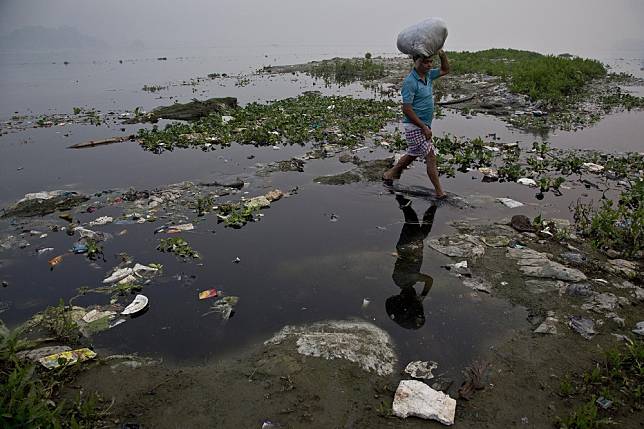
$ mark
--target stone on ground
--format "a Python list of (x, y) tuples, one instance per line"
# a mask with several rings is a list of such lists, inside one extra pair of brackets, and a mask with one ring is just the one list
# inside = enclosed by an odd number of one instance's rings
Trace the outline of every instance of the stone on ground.
[(405, 418), (409, 416), (414, 416), (426, 419), (436, 420), (445, 425), (452, 425), (454, 420), (456, 401), (448, 395), (433, 389), (422, 382), (413, 380), (403, 380), (400, 383), (394, 397), (393, 406), (393, 414), (398, 417)]

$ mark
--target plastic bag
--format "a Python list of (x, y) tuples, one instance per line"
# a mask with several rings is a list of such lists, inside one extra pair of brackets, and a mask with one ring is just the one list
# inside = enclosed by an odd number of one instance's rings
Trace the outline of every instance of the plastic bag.
[(399, 33), (397, 40), (397, 47), (401, 52), (412, 56), (416, 55), (431, 56), (443, 47), (448, 34), (447, 28), (445, 22), (439, 18), (430, 18), (417, 24), (410, 26)]

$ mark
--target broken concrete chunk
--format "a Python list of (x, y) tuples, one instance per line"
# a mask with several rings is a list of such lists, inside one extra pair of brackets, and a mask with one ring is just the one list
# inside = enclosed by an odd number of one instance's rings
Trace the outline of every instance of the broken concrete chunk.
[(553, 335), (557, 334), (557, 325), (559, 321), (557, 318), (551, 317), (546, 317), (546, 319), (532, 332), (540, 334), (548, 334)]
[(530, 279), (525, 281), (526, 286), (530, 292), (535, 294), (555, 292), (561, 292), (566, 289), (566, 285), (563, 281), (557, 280)]
[(566, 281), (577, 282), (582, 281), (587, 279), (585, 275), (580, 271), (576, 269), (567, 267), (563, 265), (548, 259), (548, 255), (528, 248), (521, 249), (513, 248), (508, 248), (507, 255), (512, 258), (517, 259), (517, 263), (521, 272), (526, 275), (534, 277), (551, 278)]
[(485, 248), (478, 238), (474, 236), (466, 234), (457, 234), (456, 236), (445, 235), (438, 238), (432, 239), (429, 240), (429, 246), (441, 253), (451, 257), (474, 258), (481, 256), (485, 253)]
[(639, 265), (635, 262), (630, 261), (622, 259), (613, 259), (608, 261), (608, 265), (606, 265), (607, 270), (616, 274), (625, 276), (630, 279), (635, 278), (640, 270)]
[(643, 336), (644, 336), (644, 321), (641, 321), (637, 323), (635, 329), (632, 330), (632, 332), (638, 335)]
[(497, 198), (496, 200), (500, 202), (504, 205), (509, 208), (515, 208), (523, 206), (524, 204), (515, 200), (508, 198)]
[(587, 283), (578, 283), (574, 284), (569, 284), (566, 289), (566, 293), (571, 296), (583, 297), (592, 295), (593, 292), (591, 286)]
[(595, 293), (588, 302), (582, 305), (582, 309), (589, 311), (593, 311), (598, 313), (602, 313), (608, 311), (612, 311), (616, 309), (620, 304), (617, 296), (611, 293)]
[(463, 285), (472, 289), (478, 291), (484, 292), (490, 294), (492, 293), (492, 291), (489, 285), (488, 285), (483, 281), (479, 279), (475, 279), (467, 278), (463, 280)]
[(433, 389), (422, 382), (413, 380), (402, 380), (397, 388), (392, 406), (394, 415), (403, 418), (410, 416), (414, 416), (426, 419), (436, 420), (445, 425), (453, 425), (456, 406), (456, 401), (448, 395)]
[(633, 297), (634, 297), (636, 301), (643, 302), (644, 300), (644, 288), (639, 287), (635, 287), (633, 291)]
[(584, 338), (588, 340), (592, 339), (593, 336), (597, 334), (597, 332), (595, 329), (595, 325), (593, 320), (579, 316), (574, 316), (569, 319), (569, 326), (578, 333)]
[(432, 361), (413, 361), (408, 364), (404, 370), (404, 372), (410, 375), (411, 377), (419, 379), (431, 379), (435, 376), (432, 373), (433, 370), (437, 368), (438, 364)]
[(625, 325), (625, 319), (613, 312), (605, 314), (606, 318), (612, 321), (617, 325), (620, 327), (624, 327)]

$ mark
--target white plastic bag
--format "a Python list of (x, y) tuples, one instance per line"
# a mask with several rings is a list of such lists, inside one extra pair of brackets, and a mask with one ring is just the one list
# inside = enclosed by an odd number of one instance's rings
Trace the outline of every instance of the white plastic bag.
[(397, 40), (397, 47), (402, 53), (413, 56), (414, 55), (432, 56), (443, 47), (448, 34), (447, 28), (445, 22), (439, 18), (430, 18), (417, 24), (410, 26), (399, 33)]

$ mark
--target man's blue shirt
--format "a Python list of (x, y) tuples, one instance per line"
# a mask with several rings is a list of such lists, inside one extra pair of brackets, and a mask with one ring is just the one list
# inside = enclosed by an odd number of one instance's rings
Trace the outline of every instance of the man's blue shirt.
[[(414, 111), (421, 120), (430, 127), (432, 122), (434, 107), (432, 81), (440, 76), (440, 69), (436, 68), (429, 71), (426, 76), (426, 82), (423, 82), (414, 67), (403, 82), (401, 92), (403, 104), (411, 104)], [(405, 115), (403, 121), (411, 124), (411, 120)]]

